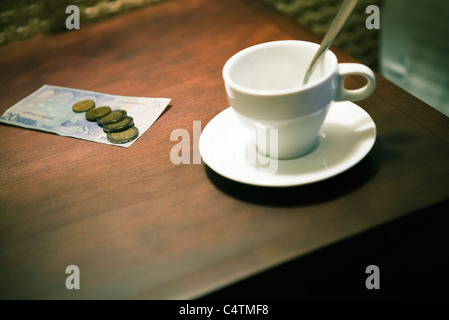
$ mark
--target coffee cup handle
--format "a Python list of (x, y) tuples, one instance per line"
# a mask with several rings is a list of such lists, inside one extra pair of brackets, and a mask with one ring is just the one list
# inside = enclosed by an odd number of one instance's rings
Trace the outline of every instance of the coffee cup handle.
[[(338, 88), (336, 97), (335, 101), (353, 101), (362, 100), (370, 96), (373, 92), (375, 88), (376, 84), (376, 79), (374, 74), (372, 70), (366, 66), (361, 64), (353, 63), (339, 63), (338, 66)], [(363, 76), (367, 81), (366, 85), (358, 89), (349, 90), (344, 87), (344, 81), (347, 76), (354, 76), (352, 75)]]

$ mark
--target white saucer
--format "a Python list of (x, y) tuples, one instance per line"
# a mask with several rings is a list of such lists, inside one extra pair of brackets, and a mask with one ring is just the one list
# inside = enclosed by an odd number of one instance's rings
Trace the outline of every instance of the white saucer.
[(352, 167), (365, 157), (373, 146), (376, 138), (376, 127), (374, 121), (362, 108), (351, 102), (339, 102), (332, 105), (320, 132), (317, 145), (311, 152), (304, 156), (289, 160), (276, 160), (268, 158), (257, 152), (255, 157), (253, 152), (248, 157), (248, 149), (252, 150), (247, 141), (248, 131), (238, 120), (234, 110), (230, 107), (221, 112), (208, 123), (201, 134), (199, 142), (199, 149), (204, 162), (213, 170), (224, 177), (242, 183), (259, 186), (280, 187), (297, 186), (320, 181), (334, 176)]

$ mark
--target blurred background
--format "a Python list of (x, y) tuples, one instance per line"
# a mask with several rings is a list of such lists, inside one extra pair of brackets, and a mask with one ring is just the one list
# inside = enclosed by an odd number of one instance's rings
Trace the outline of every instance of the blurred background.
[[(344, 50), (360, 61), (441, 112), (449, 116), (449, 41), (449, 1), (443, 0), (359, 0), (358, 5), (333, 44)], [(41, 34), (49, 33), (66, 32), (65, 21), (68, 16), (65, 12), (67, 5), (77, 5), (80, 10), (81, 26), (148, 5), (158, 2), (170, 0), (3, 0), (0, 3), (0, 45), (22, 40)], [(319, 35), (324, 36), (343, 0), (253, 0), (266, 2), (277, 10), (289, 16)], [(366, 7), (374, 5), (380, 9), (380, 29), (367, 29), (364, 23), (371, 13), (366, 13)], [(183, 0), (179, 0), (181, 6)]]

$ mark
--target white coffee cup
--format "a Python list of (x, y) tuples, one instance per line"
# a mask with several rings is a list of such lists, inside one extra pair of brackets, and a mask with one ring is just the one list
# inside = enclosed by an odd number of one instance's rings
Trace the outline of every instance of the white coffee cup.
[[(365, 65), (353, 63), (338, 63), (336, 56), (329, 50), (316, 68), (307, 84), (303, 86), (302, 82), (306, 71), (312, 58), (320, 46), (310, 42), (290, 40), (263, 43), (245, 49), (237, 53), (226, 62), (223, 69), (223, 77), (228, 98), (231, 106), (236, 112), (241, 120), (248, 128), (256, 130), (265, 130), (276, 129), (278, 136), (277, 159), (289, 159), (303, 156), (313, 149), (318, 139), (318, 133), (333, 102), (362, 100), (371, 95), (374, 90), (376, 82), (374, 72)], [(367, 78), (367, 83), (364, 87), (354, 90), (349, 90), (344, 87), (344, 78), (353, 75), (358, 75)], [(269, 156), (273, 146), (256, 141), (259, 152)]]

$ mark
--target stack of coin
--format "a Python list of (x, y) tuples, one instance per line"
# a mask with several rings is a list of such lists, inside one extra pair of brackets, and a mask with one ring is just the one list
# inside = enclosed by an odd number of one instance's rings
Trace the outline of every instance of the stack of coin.
[(95, 107), (95, 102), (91, 100), (84, 100), (76, 103), (72, 106), (73, 111), (78, 113), (82, 112), (86, 112), (85, 118), (90, 121), (96, 121), (98, 125), (102, 127), (107, 136), (108, 141), (115, 144), (123, 144), (132, 141), (138, 137), (139, 133), (137, 127), (134, 126), (134, 122), (132, 117), (128, 116), (126, 110), (111, 110), (109, 106)]

